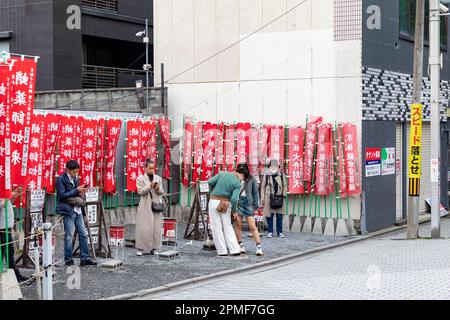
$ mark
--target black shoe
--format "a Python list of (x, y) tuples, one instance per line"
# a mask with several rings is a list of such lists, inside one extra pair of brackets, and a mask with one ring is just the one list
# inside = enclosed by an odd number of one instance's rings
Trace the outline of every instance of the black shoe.
[(73, 260), (65, 262), (65, 266), (68, 267), (69, 266), (73, 266), (74, 264)]
[(96, 266), (97, 264), (97, 263), (92, 261), (89, 259), (85, 260), (80, 262), (80, 266)]

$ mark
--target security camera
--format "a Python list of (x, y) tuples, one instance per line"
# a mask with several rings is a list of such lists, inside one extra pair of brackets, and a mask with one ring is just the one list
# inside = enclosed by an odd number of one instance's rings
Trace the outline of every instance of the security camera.
[(136, 37), (143, 37), (145, 35), (145, 31), (141, 31), (137, 33), (136, 32)]
[(439, 5), (440, 12), (443, 13), (447, 13), (449, 12), (449, 8), (443, 4), (441, 2)]

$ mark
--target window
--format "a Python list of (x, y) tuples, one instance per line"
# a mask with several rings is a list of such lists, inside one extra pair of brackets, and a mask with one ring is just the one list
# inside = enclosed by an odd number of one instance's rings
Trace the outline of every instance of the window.
[[(415, 22), (416, 4), (416, 0), (400, 0), (400, 15), (399, 19), (400, 29), (400, 36), (409, 40), (414, 40), (415, 34)], [(441, 48), (446, 50), (447, 46), (448, 24), (448, 18), (444, 17), (441, 17), (440, 39), (441, 43)], [(425, 18), (424, 41), (427, 46), (429, 42), (429, 1), (425, 1)]]
[(0, 54), (4, 51), (9, 52), (9, 39), (0, 39)]

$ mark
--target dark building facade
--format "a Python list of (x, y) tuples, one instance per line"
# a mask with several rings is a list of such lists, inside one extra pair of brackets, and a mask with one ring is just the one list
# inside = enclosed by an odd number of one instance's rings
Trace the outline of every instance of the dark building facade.
[[(362, 81), (362, 125), (363, 185), (365, 193), (365, 203), (368, 232), (392, 226), (406, 218), (407, 211), (408, 183), (409, 126), (409, 115), (412, 96), (412, 86), (415, 15), (415, 0), (363, 0)], [(448, 18), (441, 17), (441, 51), (443, 55), (443, 68), (441, 72), (441, 163), (440, 170), (441, 202), (448, 209), (448, 134), (446, 113), (450, 96), (450, 60), (449, 47), (450, 43)], [(431, 139), (430, 132), (430, 83), (428, 75), (428, 19), (429, 9), (426, 5), (423, 83), (423, 117), (421, 195), (419, 199), (419, 213), (426, 213), (428, 208), (426, 201), (431, 197), (430, 182)], [(365, 148), (379, 148), (395, 147), (396, 155), (396, 175), (365, 176)], [(373, 6), (378, 6), (379, 10), (380, 28), (369, 27), (373, 13)]]
[[(40, 56), (38, 68), (37, 90), (66, 90), (88, 88), (134, 87), (136, 80), (142, 80), (145, 86), (145, 73), (142, 68), (145, 63), (145, 45), (142, 38), (137, 38), (136, 33), (145, 30), (145, 19), (149, 19), (149, 35), (150, 39), (149, 64), (153, 63), (153, 4), (151, 0), (52, 0), (48, 1), (34, 0), (0, 0), (0, 51), (5, 50), (15, 53), (21, 53)], [(153, 81), (151, 76), (150, 87)]]

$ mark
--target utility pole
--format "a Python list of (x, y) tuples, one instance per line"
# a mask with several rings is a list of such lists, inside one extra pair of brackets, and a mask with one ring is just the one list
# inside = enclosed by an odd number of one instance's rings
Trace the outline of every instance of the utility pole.
[(440, 238), (440, 192), (439, 188), (440, 144), (440, 109), (439, 105), (440, 85), (440, 70), (441, 66), (440, 51), (440, 0), (430, 0), (430, 49), (429, 62), (431, 86), (431, 161), (430, 165), (431, 175), (431, 238)]
[(145, 68), (146, 72), (146, 104), (148, 115), (150, 115), (149, 98), (149, 73), (150, 69), (149, 62), (149, 40), (150, 40), (149, 36), (148, 19), (145, 19), (145, 34), (144, 41), (146, 45), (146, 64)]
[[(415, 39), (414, 44), (414, 59), (413, 82), (413, 94), (412, 105), (421, 105), (422, 101), (422, 89), (423, 67), (423, 55), (424, 33), (424, 21), (425, 7), (424, 9), (425, 0), (417, 0), (416, 3)], [(407, 239), (413, 239), (418, 237), (418, 215), (420, 187), (420, 178), (412, 178), (410, 173), (409, 184), (410, 184), (408, 201), (407, 224)], [(411, 193), (411, 185), (415, 184), (419, 187)], [(419, 167), (418, 171), (420, 176), (421, 171), (420, 158), (419, 159)], [(409, 156), (411, 159), (411, 150)], [(412, 114), (411, 116), (411, 122), (412, 120)], [(410, 150), (411, 148), (411, 142), (410, 144)]]

